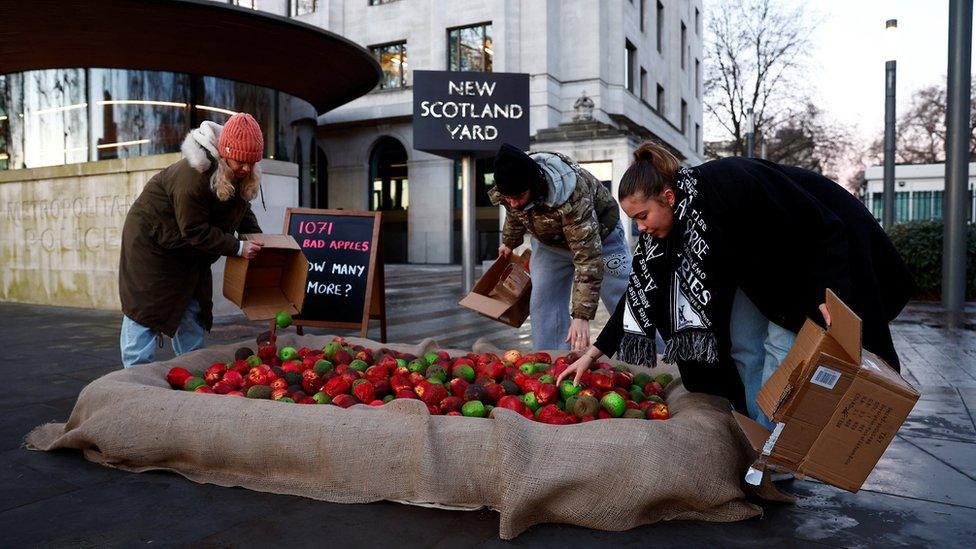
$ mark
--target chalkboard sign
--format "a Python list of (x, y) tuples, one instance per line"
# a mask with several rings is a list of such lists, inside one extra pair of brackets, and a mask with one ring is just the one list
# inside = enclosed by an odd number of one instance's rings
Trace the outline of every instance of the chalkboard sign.
[(297, 208), (288, 208), (285, 215), (284, 232), (292, 236), (301, 248), (309, 264), (304, 304), (300, 315), (294, 317), (295, 325), (347, 328), (360, 328), (362, 337), (366, 336), (370, 318), (380, 319), (381, 323), (381, 340), (386, 341), (385, 303), (382, 262), (379, 247), (381, 212), (370, 212)]

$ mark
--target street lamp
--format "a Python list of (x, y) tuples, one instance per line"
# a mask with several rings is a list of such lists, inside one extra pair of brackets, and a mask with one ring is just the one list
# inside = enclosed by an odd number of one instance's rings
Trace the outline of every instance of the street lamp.
[(970, 207), (967, 195), (969, 176), (969, 153), (971, 96), (971, 68), (973, 0), (949, 0), (949, 27), (946, 130), (946, 180), (944, 214), (942, 296), (947, 318), (947, 326), (959, 329), (964, 323), (967, 251), (967, 211)]
[(755, 157), (755, 127), (754, 112), (752, 106), (746, 109), (746, 156), (750, 158)]
[(896, 39), (897, 19), (888, 19), (885, 24), (885, 103), (884, 155), (883, 168), (883, 226), (887, 229), (893, 226), (894, 222), (895, 194), (894, 182), (895, 158), (895, 101), (896, 67), (895, 55), (897, 44)]

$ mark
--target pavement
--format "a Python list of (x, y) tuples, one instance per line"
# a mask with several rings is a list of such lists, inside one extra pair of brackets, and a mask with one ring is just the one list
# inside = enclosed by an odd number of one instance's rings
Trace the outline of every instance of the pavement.
[[(129, 473), (91, 464), (77, 451), (37, 452), (22, 448), (25, 433), (45, 422), (66, 420), (81, 389), (89, 382), (119, 367), (118, 344), (120, 313), (0, 302), (0, 376), (6, 389), (0, 403), (0, 547), (190, 545), (197, 547), (252, 546), (375, 546), (393, 543), (403, 547), (510, 546), (588, 547), (593, 545), (678, 547), (699, 546), (750, 547), (777, 545), (821, 547), (917, 546), (976, 547), (976, 308), (970, 304), (965, 329), (951, 330), (942, 325), (938, 304), (913, 302), (891, 326), (906, 377), (923, 396), (860, 492), (854, 495), (812, 480), (794, 480), (781, 485), (798, 496), (796, 504), (765, 504), (763, 517), (736, 523), (662, 522), (622, 532), (606, 532), (559, 524), (537, 525), (508, 543), (498, 539), (498, 514), (487, 510), (468, 512), (438, 510), (384, 502), (360, 505), (332, 504), (309, 499), (198, 484), (170, 472)], [(389, 341), (414, 342), (432, 336), (444, 347), (468, 347), (481, 336), (504, 348), (529, 348), (530, 325), (512, 329), (459, 307), (461, 273), (458, 266), (387, 266)], [(219, 320), (209, 340), (216, 344), (254, 337), (265, 325), (230, 316)], [(608, 316), (603, 310), (591, 325), (595, 333)], [(369, 336), (378, 340), (378, 326), (374, 321)], [(173, 356), (169, 347), (157, 356), (161, 359)]]

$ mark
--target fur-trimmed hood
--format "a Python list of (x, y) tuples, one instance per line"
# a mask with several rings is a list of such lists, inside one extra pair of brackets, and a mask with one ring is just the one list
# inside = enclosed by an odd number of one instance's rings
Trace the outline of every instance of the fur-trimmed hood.
[(192, 130), (187, 134), (181, 146), (182, 155), (194, 169), (201, 173), (207, 172), (212, 166), (211, 158), (215, 159), (218, 157), (217, 146), (223, 126), (211, 121), (203, 121), (199, 127)]
[(255, 163), (252, 167), (250, 174), (243, 180), (235, 182), (232, 177), (232, 173), (224, 162), (214, 167), (214, 161), (220, 158), (218, 152), (218, 145), (223, 126), (211, 121), (203, 121), (199, 127), (190, 131), (185, 138), (181, 146), (181, 151), (188, 164), (199, 173), (204, 174), (214, 168), (209, 179), (209, 184), (211, 189), (220, 201), (226, 201), (236, 194), (248, 201), (253, 200), (260, 191), (261, 172), (259, 164)]

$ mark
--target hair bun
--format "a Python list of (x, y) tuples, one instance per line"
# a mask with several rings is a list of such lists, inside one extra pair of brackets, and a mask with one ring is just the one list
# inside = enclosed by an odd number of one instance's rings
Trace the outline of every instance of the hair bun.
[(643, 142), (633, 151), (633, 158), (635, 163), (643, 161), (654, 163), (656, 150), (656, 146), (654, 144), (647, 142)]

